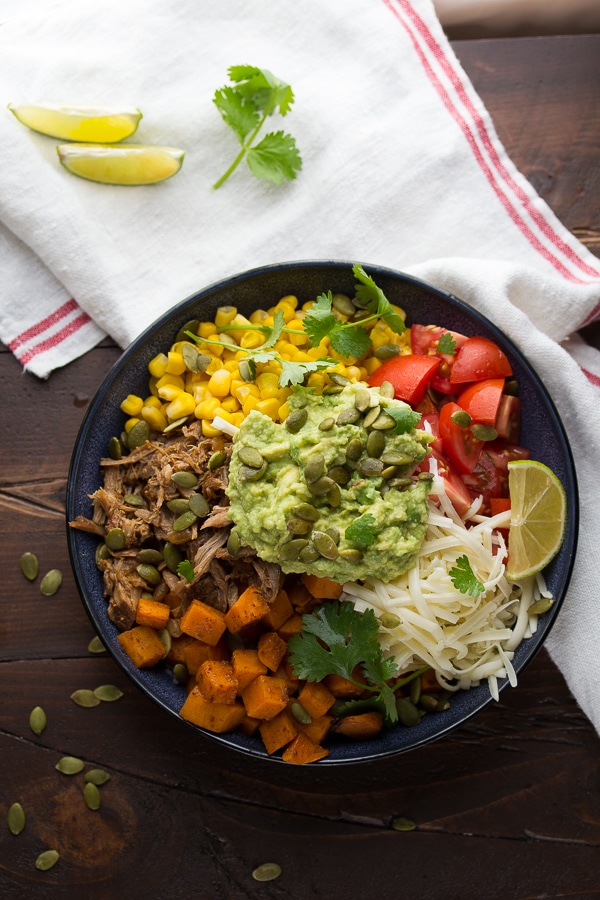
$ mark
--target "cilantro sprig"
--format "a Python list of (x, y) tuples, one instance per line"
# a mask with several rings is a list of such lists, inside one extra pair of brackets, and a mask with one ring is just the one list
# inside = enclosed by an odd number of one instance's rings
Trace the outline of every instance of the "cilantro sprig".
[(450, 332), (443, 332), (440, 337), (437, 344), (437, 349), (439, 353), (450, 355), (454, 355), (457, 349), (457, 345), (456, 341)]
[(456, 559), (456, 563), (454, 567), (449, 570), (449, 575), (453, 583), (454, 587), (462, 593), (475, 597), (484, 592), (485, 588), (484, 584), (476, 577), (469, 560), (465, 554)]
[[(315, 612), (304, 615), (302, 619), (302, 632), (291, 637), (289, 644), (291, 666), (297, 676), (308, 681), (320, 681), (330, 674), (337, 674), (362, 687), (372, 691), (376, 701), (381, 703), (385, 711), (385, 719), (390, 723), (396, 722), (398, 717), (393, 689), (387, 682), (397, 674), (397, 665), (392, 658), (385, 659), (378, 639), (379, 625), (372, 609), (359, 613), (349, 601), (324, 602)], [(359, 665), (367, 682), (367, 686), (355, 680), (353, 672)]]
[(228, 74), (234, 85), (226, 85), (216, 91), (213, 100), (224, 121), (232, 130), (241, 144), (241, 149), (229, 167), (212, 187), (216, 189), (226, 181), (245, 157), (251, 172), (255, 177), (277, 184), (294, 179), (303, 164), (293, 136), (280, 131), (268, 132), (257, 145), (255, 141), (267, 118), (278, 112), (283, 118), (289, 112), (294, 101), (294, 95), (291, 87), (267, 70), (247, 65), (229, 67)]

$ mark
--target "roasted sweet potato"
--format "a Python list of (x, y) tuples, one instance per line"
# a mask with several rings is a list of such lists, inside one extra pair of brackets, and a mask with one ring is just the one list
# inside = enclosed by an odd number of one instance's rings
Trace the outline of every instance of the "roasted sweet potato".
[(302, 617), (299, 613), (295, 613), (288, 618), (278, 630), (279, 635), (285, 640), (287, 641), (292, 635), (300, 633), (302, 629)]
[(156, 630), (144, 625), (137, 625), (131, 629), (118, 634), (117, 638), (121, 646), (130, 658), (136, 667), (141, 669), (154, 667), (158, 662), (164, 658), (166, 649)]
[(286, 708), (271, 719), (260, 724), (259, 729), (263, 742), (267, 751), (270, 755), (283, 747), (291, 741), (298, 734), (298, 726), (288, 708)]
[(257, 588), (250, 586), (244, 590), (237, 600), (224, 616), (226, 628), (232, 633), (237, 633), (247, 626), (260, 621), (269, 611), (269, 604), (263, 595)]
[(214, 646), (198, 640), (193, 639), (183, 648), (183, 661), (191, 675), (195, 675), (202, 664), (208, 660), (225, 660), (229, 659), (229, 651), (223, 637)]
[(171, 611), (169, 605), (144, 597), (140, 597), (136, 612), (136, 623), (139, 625), (145, 625), (160, 630), (165, 628), (169, 619)]
[(238, 683), (232, 664), (225, 660), (206, 660), (199, 668), (196, 675), (196, 683), (204, 697), (209, 701), (229, 704), (234, 703), (238, 692)]
[(248, 716), (266, 720), (271, 719), (287, 706), (288, 692), (284, 681), (273, 676), (261, 675), (251, 681), (241, 694)]
[(205, 698), (196, 685), (188, 695), (180, 711), (181, 717), (198, 726), (216, 733), (222, 733), (232, 731), (240, 725), (246, 715), (246, 711), (242, 703), (238, 701), (231, 704), (212, 702)]
[(313, 598), (320, 599), (337, 599), (341, 596), (343, 588), (341, 584), (333, 581), (325, 576), (318, 576), (306, 573), (302, 573), (301, 580)]
[(258, 650), (250, 648), (240, 648), (233, 651), (231, 659), (234, 672), (238, 682), (238, 689), (240, 693), (248, 686), (252, 680), (260, 675), (267, 675), (267, 666), (259, 659)]
[(273, 631), (277, 631), (289, 617), (293, 614), (294, 610), (287, 591), (281, 589), (270, 606), (268, 612), (263, 616), (262, 621), (265, 627)]
[(198, 599), (194, 599), (181, 618), (180, 623), (181, 631), (213, 646), (217, 644), (227, 627), (224, 613), (204, 603)]
[(262, 634), (258, 641), (258, 655), (260, 660), (273, 672), (278, 669), (287, 651), (287, 643), (275, 632), (270, 631)]
[(284, 761), (296, 764), (305, 764), (319, 760), (329, 755), (329, 750), (312, 741), (306, 734), (300, 733), (287, 745), (283, 752), (282, 757)]
[(323, 743), (329, 732), (332, 722), (334, 721), (333, 716), (326, 714), (325, 715), (315, 718), (309, 723), (297, 723), (297, 729), (311, 739), (314, 743), (319, 744)]
[(319, 682), (307, 682), (301, 690), (298, 696), (298, 700), (303, 707), (313, 719), (321, 716), (328, 712), (335, 701), (335, 697), (328, 689), (325, 685)]
[(357, 740), (368, 740), (373, 738), (380, 732), (383, 725), (383, 717), (381, 713), (376, 711), (370, 711), (359, 714), (350, 715), (340, 719), (335, 726), (335, 733)]

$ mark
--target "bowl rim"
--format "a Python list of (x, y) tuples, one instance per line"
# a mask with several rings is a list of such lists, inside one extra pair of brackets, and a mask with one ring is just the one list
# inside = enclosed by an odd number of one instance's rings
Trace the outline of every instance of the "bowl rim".
[[(81, 533), (70, 527), (68, 522), (75, 517), (76, 486), (82, 460), (82, 451), (105, 393), (127, 365), (130, 358), (156, 330), (162, 328), (192, 305), (202, 304), (216, 292), (267, 275), (295, 270), (301, 278), (303, 269), (334, 269), (347, 276), (355, 263), (347, 260), (331, 259), (301, 259), (262, 265), (219, 279), (192, 293), (166, 310), (138, 334), (122, 352), (102, 380), (84, 414), (74, 443), (67, 477), (66, 500), (66, 527), (69, 556), (78, 592), (87, 614), (101, 639), (110, 620), (99, 616), (90, 597), (77, 546)], [(567, 434), (555, 404), (539, 375), (511, 338), (482, 313), (455, 295), (401, 270), (368, 263), (361, 263), (366, 272), (375, 279), (389, 278), (425, 291), (454, 306), (461, 314), (480, 324), (503, 345), (508, 348), (545, 400), (569, 479), (569, 485), (565, 487), (569, 501), (569, 514), (564, 543), (559, 556), (568, 548), (569, 552), (562, 578), (562, 589), (549, 612), (545, 614), (542, 631), (535, 644), (527, 648), (527, 638), (517, 648), (519, 659), (513, 663), (517, 674), (523, 672), (544, 644), (565, 599), (575, 562), (579, 530), (579, 497), (574, 459)], [(479, 687), (460, 692), (461, 696), (476, 699), (456, 721), (441, 722), (432, 735), (426, 731), (407, 746), (392, 747), (374, 752), (377, 741), (368, 741), (352, 744), (358, 751), (350, 757), (331, 755), (320, 760), (317, 768), (364, 763), (399, 755), (436, 741), (462, 726), (494, 700), (483, 682)], [(287, 765), (278, 754), (269, 755), (258, 743), (237, 732), (222, 734), (210, 732), (183, 719), (176, 710), (147, 684), (148, 670), (138, 670), (112, 640), (105, 647), (120, 668), (146, 696), (197, 734), (254, 758)], [(497, 684), (500, 693), (508, 687), (508, 679), (504, 678)]]

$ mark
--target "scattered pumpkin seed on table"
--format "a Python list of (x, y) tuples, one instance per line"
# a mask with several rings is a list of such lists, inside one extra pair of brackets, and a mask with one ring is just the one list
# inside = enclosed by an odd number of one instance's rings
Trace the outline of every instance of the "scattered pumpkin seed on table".
[(88, 689), (80, 689), (73, 692), (70, 696), (74, 703), (82, 707), (91, 708), (99, 705), (101, 702), (95, 695), (93, 691)]
[(101, 685), (94, 689), (93, 694), (98, 700), (106, 702), (112, 702), (120, 699), (123, 695), (123, 691), (115, 685), (109, 684)]
[(109, 773), (104, 770), (97, 768), (91, 769), (84, 774), (84, 782), (93, 784), (99, 787), (109, 781), (111, 777)]
[(7, 819), (10, 832), (14, 835), (18, 835), (24, 830), (26, 822), (26, 817), (23, 808), (19, 802), (14, 802), (9, 809)]
[(28, 551), (23, 553), (20, 560), (20, 567), (23, 574), (28, 580), (33, 581), (36, 579), (39, 571), (39, 563), (36, 555)]
[(44, 576), (40, 584), (40, 592), (45, 596), (53, 596), (61, 586), (63, 577), (61, 571), (57, 569), (50, 569)]
[(406, 832), (408, 831), (412, 831), (416, 829), (416, 823), (410, 819), (402, 816), (397, 816), (392, 819), (391, 826), (393, 830)]
[(89, 781), (85, 785), (83, 793), (85, 802), (89, 809), (94, 810), (94, 811), (99, 809), (101, 804), (101, 798), (99, 789), (93, 782)]
[(282, 869), (277, 863), (265, 863), (255, 868), (251, 875), (256, 881), (263, 882), (271, 881), (276, 879), (281, 875)]
[(38, 736), (42, 734), (47, 724), (47, 718), (45, 712), (40, 706), (36, 706), (32, 710), (29, 717), (29, 725), (32, 732)]
[(55, 768), (56, 769), (63, 774), (69, 775), (73, 775), (77, 774), (83, 770), (85, 763), (79, 758), (71, 756), (64, 756), (56, 763)]
[(55, 850), (50, 849), (39, 854), (35, 862), (35, 868), (42, 871), (46, 871), (52, 868), (60, 858), (59, 853)]
[(87, 648), (89, 653), (98, 654), (104, 652), (106, 652), (106, 648), (99, 637), (96, 635), (89, 643)]

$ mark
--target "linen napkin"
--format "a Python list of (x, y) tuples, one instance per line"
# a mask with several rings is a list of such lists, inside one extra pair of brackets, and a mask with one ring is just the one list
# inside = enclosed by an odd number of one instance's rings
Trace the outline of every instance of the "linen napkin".
[[(600, 731), (599, 660), (596, 651), (600, 612), (594, 596), (600, 579), (599, 526), (592, 492), (600, 459), (600, 428), (596, 411), (600, 386), (600, 355), (576, 336), (581, 325), (600, 317), (600, 263), (560, 223), (505, 154), (489, 116), (449, 46), (430, 0), (295, 0), (227, 1), (199, 4), (194, 0), (106, 0), (100, 7), (86, 0), (25, 1), (4, 10), (0, 39), (0, 82), (4, 103), (42, 102), (139, 105), (144, 116), (131, 142), (175, 146), (187, 151), (181, 173), (158, 185), (130, 188), (100, 185), (73, 177), (57, 164), (56, 141), (25, 129), (5, 110), (0, 147), (0, 336), (28, 370), (41, 377), (82, 354), (108, 333), (123, 347), (162, 312), (198, 289), (222, 277), (264, 264), (297, 259), (350, 259), (405, 270), (459, 296), (491, 318), (522, 348), (547, 384), (567, 427), (582, 487), (581, 532), (577, 562), (568, 597), (547, 646), (580, 704)], [(228, 67), (242, 63), (266, 68), (291, 85), (296, 98), (290, 114), (268, 125), (294, 134), (304, 164), (296, 180), (278, 186), (258, 181), (242, 165), (218, 191), (211, 188), (238, 152), (238, 144), (211, 101), (215, 90), (226, 83)]]

